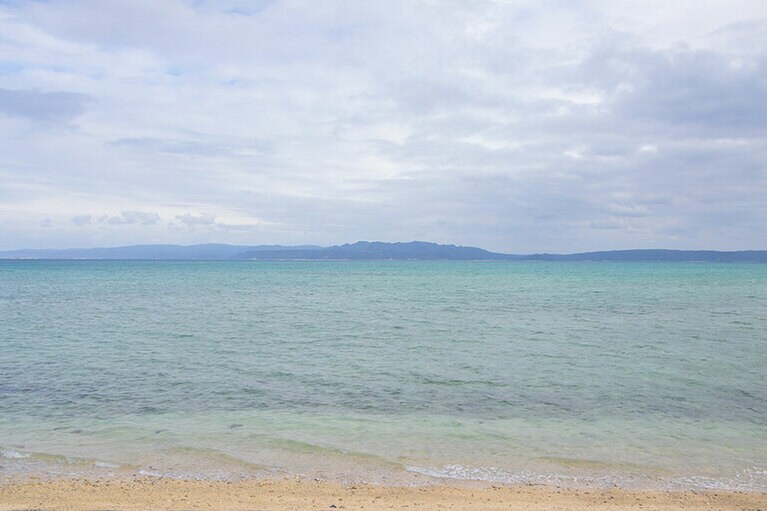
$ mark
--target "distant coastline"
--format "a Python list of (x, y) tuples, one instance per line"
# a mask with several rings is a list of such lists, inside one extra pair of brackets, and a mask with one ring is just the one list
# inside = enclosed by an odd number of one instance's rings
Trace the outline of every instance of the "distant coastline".
[(557, 261), (566, 262), (589, 261), (618, 262), (694, 262), (767, 263), (767, 250), (725, 251), (695, 250), (643, 249), (585, 252), (565, 254), (540, 253), (532, 254), (510, 254), (493, 252), (475, 247), (447, 245), (418, 241), (393, 243), (360, 241), (355, 243), (324, 247), (312, 245), (291, 246), (273, 245), (254, 245), (202, 244), (185, 246), (179, 245), (136, 245), (116, 247), (57, 249), (25, 249), (0, 251), (0, 259), (7, 260), (224, 260), (301, 260), (305, 261), (332, 260), (457, 260), (498, 261)]

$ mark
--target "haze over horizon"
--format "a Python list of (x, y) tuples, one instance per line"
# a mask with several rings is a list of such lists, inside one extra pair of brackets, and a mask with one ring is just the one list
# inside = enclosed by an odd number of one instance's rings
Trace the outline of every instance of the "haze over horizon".
[(141, 0), (45, 2), (0, 0), (0, 249), (100, 247), (146, 244), (336, 245), (363, 239), (393, 242), (413, 240), (478, 247), (502, 253), (563, 253), (640, 248), (743, 250), (767, 248), (767, 25), (763, 2), (752, 0), (651, 2), (480, 1), (318, 2)]

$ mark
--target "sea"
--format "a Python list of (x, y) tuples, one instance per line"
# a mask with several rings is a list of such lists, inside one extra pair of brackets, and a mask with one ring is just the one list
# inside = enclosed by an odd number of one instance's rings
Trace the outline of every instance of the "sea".
[(300, 476), (332, 481), (411, 485), (446, 484), (542, 484), (569, 487), (618, 487), (639, 489), (767, 491), (767, 264), (670, 263), (417, 261), (35, 261), (0, 261), (0, 481), (28, 477), (117, 477), (126, 475), (219, 480)]

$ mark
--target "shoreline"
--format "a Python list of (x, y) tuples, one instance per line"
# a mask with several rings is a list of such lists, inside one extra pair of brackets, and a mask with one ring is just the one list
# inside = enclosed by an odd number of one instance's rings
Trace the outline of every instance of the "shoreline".
[(360, 509), (371, 511), (390, 509), (417, 508), (422, 511), (459, 509), (594, 510), (636, 509), (681, 510), (715, 509), (745, 511), (760, 511), (767, 508), (767, 493), (720, 491), (641, 491), (621, 489), (581, 489), (531, 485), (462, 485), (449, 483), (426, 486), (395, 486), (354, 483), (345, 484), (301, 478), (279, 479), (249, 479), (238, 481), (207, 481), (146, 477), (90, 478), (13, 481), (0, 482), (0, 511), (31, 509), (80, 510), (110, 509), (115, 511), (225, 509), (231, 510)]
[(157, 458), (115, 461), (109, 457), (88, 458), (58, 454), (29, 453), (0, 448), (0, 485), (70, 480), (172, 480), (239, 484), (245, 481), (305, 480), (341, 485), (357, 484), (390, 487), (418, 487), (441, 486), (476, 488), (490, 486), (515, 487), (544, 487), (584, 491), (618, 490), (643, 493), (744, 493), (767, 494), (767, 472), (754, 468), (741, 470), (733, 474), (701, 472), (675, 473), (650, 467), (623, 465), (603, 466), (597, 462), (587, 460), (561, 459), (556, 467), (530, 466), (514, 469), (494, 466), (427, 464), (417, 465), (366, 459), (362, 460), (347, 456), (304, 456), (292, 459), (293, 464), (273, 464), (233, 457), (231, 453), (210, 449), (190, 453), (183, 450), (180, 456), (163, 461)]

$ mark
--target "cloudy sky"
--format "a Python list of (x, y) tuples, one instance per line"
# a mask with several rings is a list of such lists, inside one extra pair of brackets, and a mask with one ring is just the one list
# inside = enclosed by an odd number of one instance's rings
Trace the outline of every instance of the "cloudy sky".
[(0, 249), (105, 246), (140, 243), (336, 244), (364, 239), (390, 241), (420, 240), (471, 245), (507, 252), (574, 251), (629, 248), (767, 249), (767, 11), (763, 0), (555, 1), (382, 0), (378, 1), (110, 0), (24, 1), (0, 1)]

